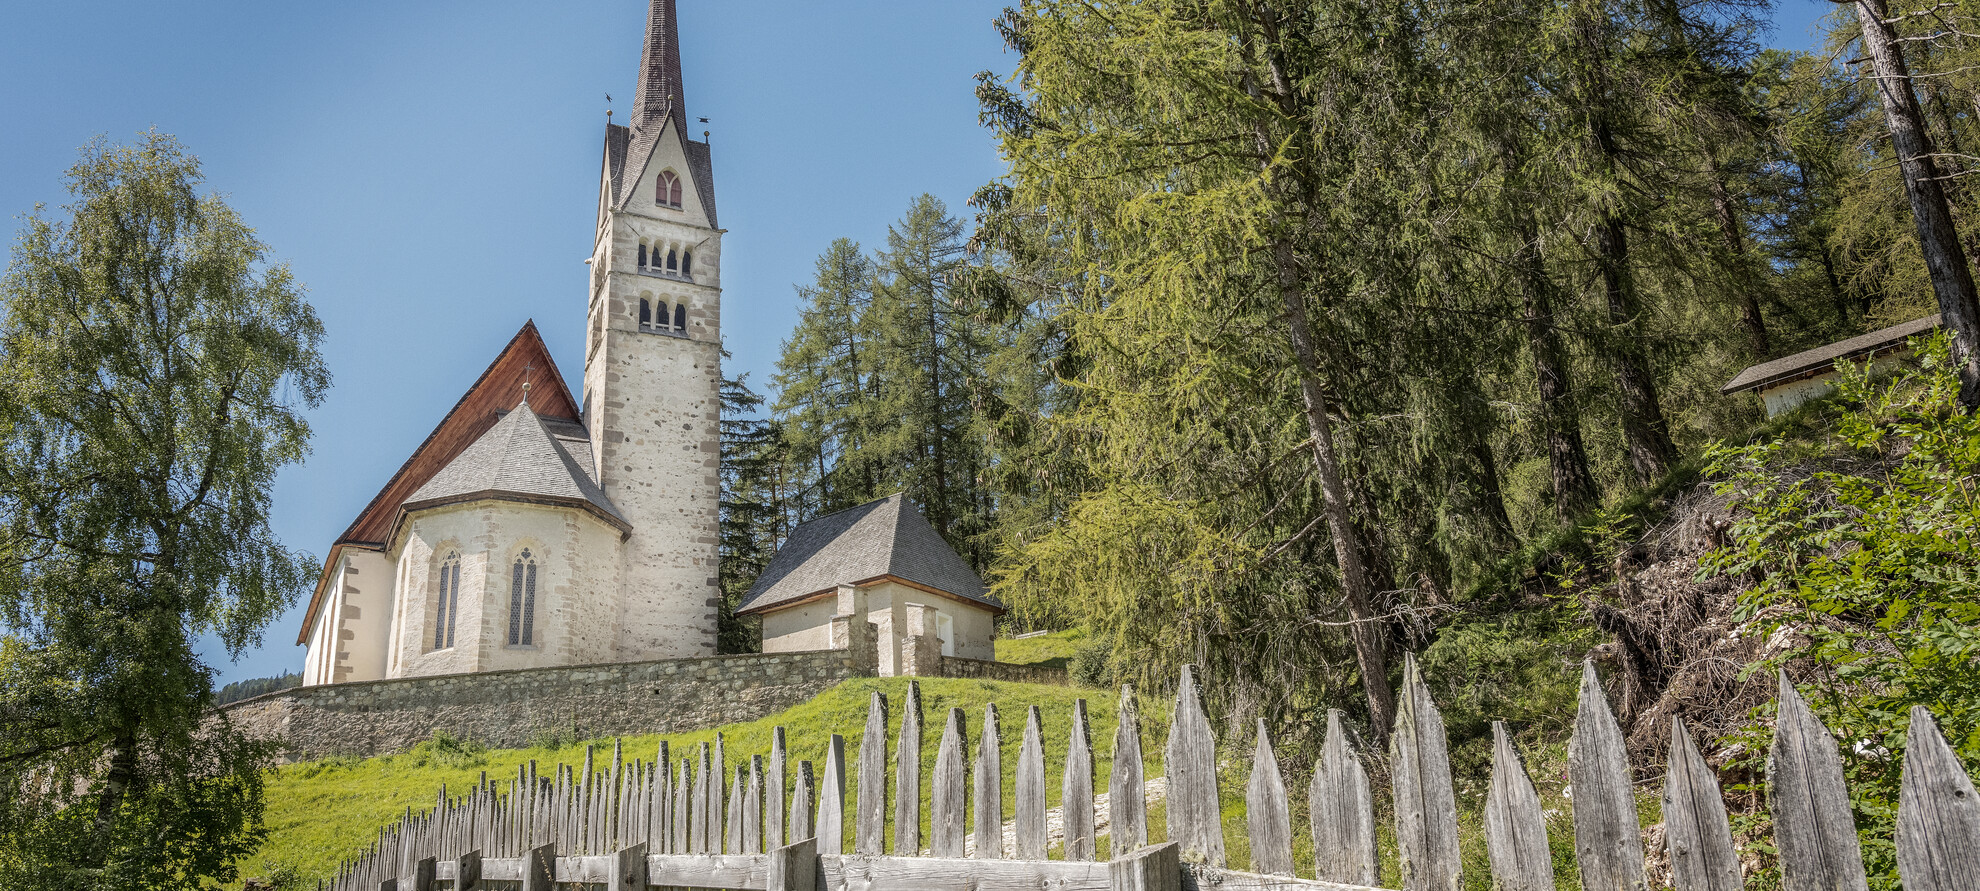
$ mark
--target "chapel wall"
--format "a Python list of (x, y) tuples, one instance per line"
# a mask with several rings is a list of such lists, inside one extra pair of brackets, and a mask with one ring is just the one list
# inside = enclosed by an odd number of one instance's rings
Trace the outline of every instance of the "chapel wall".
[(440, 732), (493, 747), (520, 748), (553, 735), (576, 740), (648, 733), (677, 733), (760, 719), (802, 703), (846, 679), (871, 675), (871, 657), (856, 659), (850, 650), (738, 655), (692, 659), (500, 671), (297, 688), (246, 700), (221, 710), (251, 737), (283, 741), (290, 761), (344, 755), (368, 757), (405, 751)]
[(346, 547), (339, 571), (333, 580), (333, 590), (339, 601), (337, 656), (333, 682), (376, 680), (386, 677), (391, 633), (390, 617), (394, 606), (393, 563), (380, 551)]

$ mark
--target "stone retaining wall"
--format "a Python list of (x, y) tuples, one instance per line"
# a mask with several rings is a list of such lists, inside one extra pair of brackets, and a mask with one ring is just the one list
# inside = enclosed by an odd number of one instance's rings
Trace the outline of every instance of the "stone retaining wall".
[(284, 740), (287, 758), (299, 760), (337, 755), (371, 756), (402, 752), (440, 732), (493, 747), (520, 747), (552, 735), (576, 738), (679, 732), (759, 719), (804, 702), (845, 679), (876, 674), (876, 654), (836, 650), (517, 670), (302, 687), (256, 697), (225, 707), (228, 716), (258, 738)]
[(1069, 685), (1067, 670), (1063, 667), (1037, 664), (1013, 664), (969, 659), (949, 656), (941, 658), (941, 676), (951, 678), (968, 678), (1020, 683)]

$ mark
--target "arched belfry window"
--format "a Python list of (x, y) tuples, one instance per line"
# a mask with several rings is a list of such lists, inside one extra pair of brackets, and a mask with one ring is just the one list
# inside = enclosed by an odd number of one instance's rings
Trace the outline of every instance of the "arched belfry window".
[(648, 264), (648, 248), (646, 242), (641, 242), (638, 246), (638, 267), (644, 269)]
[(682, 206), (682, 185), (678, 176), (670, 170), (660, 172), (656, 185), (656, 202), (661, 205), (677, 209)]
[(685, 332), (687, 325), (687, 307), (684, 302), (675, 306), (673, 326), (676, 332)]
[(459, 603), (460, 559), (457, 553), (450, 553), (442, 562), (439, 573), (439, 587), (434, 634), (433, 649), (451, 648), (454, 644)]
[(680, 271), (683, 276), (692, 276), (692, 256), (691, 251), (684, 251), (682, 255), (681, 267)]
[[(642, 298), (639, 302), (639, 310), (638, 323), (641, 330), (649, 329), (652, 325), (652, 308), (650, 299)], [(665, 310), (663, 307), (662, 311), (664, 314)]]
[(511, 605), (508, 642), (512, 646), (532, 646), (534, 631), (533, 615), (536, 599), (537, 563), (529, 548), (521, 551), (512, 567)]
[(679, 270), (678, 259), (678, 255), (675, 250), (669, 249), (667, 256), (666, 267), (669, 272), (675, 272)]

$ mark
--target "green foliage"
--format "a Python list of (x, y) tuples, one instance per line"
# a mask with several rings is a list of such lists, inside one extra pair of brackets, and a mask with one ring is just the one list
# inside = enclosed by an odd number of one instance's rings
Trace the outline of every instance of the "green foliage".
[(274, 677), (258, 678), (230, 683), (221, 688), (215, 696), (215, 705), (226, 705), (250, 698), (299, 686), (302, 679), (300, 673), (290, 672)]
[(1746, 581), (1737, 615), (1753, 633), (1781, 643), (1777, 653), (1748, 671), (1787, 666), (1809, 687), (1810, 704), (1841, 740), (1866, 854), (1885, 887), (1898, 888), (1890, 846), (1909, 709), (1923, 704), (1937, 716), (1954, 748), (1968, 764), (1980, 764), (1980, 675), (1971, 668), (1980, 648), (1980, 470), (1980, 419), (1957, 409), (1958, 381), (1950, 366), (1944, 335), (1918, 343), (1919, 365), (1878, 381), (1867, 367), (1845, 368), (1839, 376), (1832, 449), (1816, 455), (1784, 438), (1713, 450), (1711, 472), (1742, 515), (1725, 546), (1708, 556), (1708, 568)]
[(270, 491), (277, 471), (306, 454), (309, 429), (300, 412), (318, 403), (329, 381), (317, 348), (323, 331), (300, 286), (219, 196), (199, 194), (199, 164), (171, 137), (152, 132), (131, 146), (92, 142), (70, 172), (68, 218), (27, 217), (0, 294), (0, 518), (0, 726), (0, 884), (10, 888), (196, 888), (220, 877), (261, 839), (261, 773), (267, 752), (206, 712), (213, 702), (210, 672), (194, 651), (200, 636), (213, 635), (234, 654), (247, 647), (314, 580), (314, 560), (277, 542), (269, 527)]

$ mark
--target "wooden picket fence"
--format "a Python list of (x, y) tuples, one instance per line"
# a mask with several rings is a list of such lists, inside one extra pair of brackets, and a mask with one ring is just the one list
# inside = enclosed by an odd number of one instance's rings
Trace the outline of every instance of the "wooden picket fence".
[[(663, 741), (653, 762), (625, 761), (619, 747), (602, 769), (591, 761), (541, 777), (530, 763), (502, 788), (488, 781), (386, 827), (363, 855), (342, 865), (327, 891), (418, 891), (511, 888), (540, 891), (575, 883), (638, 891), (651, 887), (809, 891), (1114, 891), (1368, 889), (1379, 881), (1375, 813), (1368, 773), (1335, 711), (1307, 794), (1316, 875), (1295, 878), (1289, 797), (1268, 735), (1260, 722), (1245, 796), (1251, 872), (1226, 870), (1214, 739), (1192, 670), (1180, 677), (1166, 748), (1168, 844), (1149, 845), (1140, 725), (1132, 688), (1123, 689), (1106, 805), (1114, 859), (1096, 862), (1094, 757), (1083, 700), (1077, 703), (1062, 772), (1062, 859), (1049, 859), (1046, 763), (1038, 708), (1029, 708), (1015, 778), (1015, 823), (1006, 859), (998, 711), (987, 707), (972, 760), (962, 709), (947, 714), (930, 784), (930, 838), (922, 840), (922, 713), (918, 688), (910, 683), (889, 756), (890, 704), (875, 691), (855, 765), (859, 780), (848, 834), (844, 737), (832, 735), (818, 777), (807, 760), (788, 776), (782, 727), (767, 754), (752, 754), (729, 774), (722, 737), (675, 763)], [(1836, 742), (1783, 676), (1767, 783), (1784, 889), (1865, 889), (1867, 883)], [(1980, 797), (1928, 711), (1912, 713), (1895, 844), (1905, 887), (1914, 891), (1980, 890)], [(1647, 888), (1643, 841), (1623, 738), (1591, 665), (1584, 665), (1580, 703), (1569, 753), (1575, 853), (1583, 889)], [(1460, 886), (1459, 821), (1442, 720), (1412, 658), (1406, 665), (1389, 762), (1403, 889), (1452, 891)], [(1681, 724), (1674, 721), (1664, 792), (1665, 836), (1675, 888), (1714, 891), (1742, 888), (1743, 875), (1716, 777)], [(1495, 726), (1494, 764), (1483, 816), (1492, 882), (1505, 891), (1552, 891), (1555, 867), (1539, 798), (1502, 724)], [(991, 834), (969, 849), (965, 814)], [(889, 810), (896, 834), (886, 851)]]

